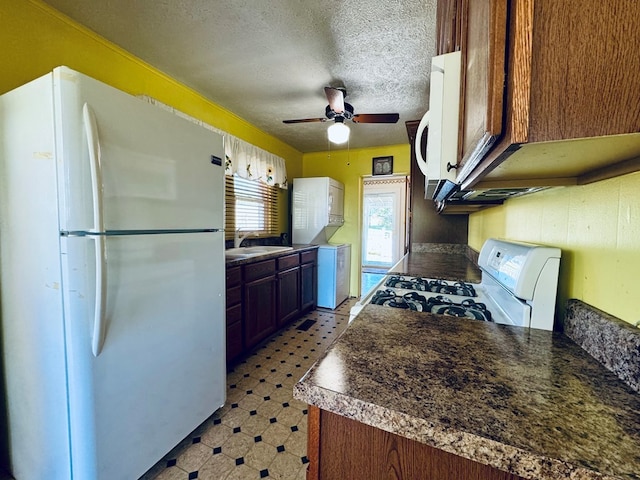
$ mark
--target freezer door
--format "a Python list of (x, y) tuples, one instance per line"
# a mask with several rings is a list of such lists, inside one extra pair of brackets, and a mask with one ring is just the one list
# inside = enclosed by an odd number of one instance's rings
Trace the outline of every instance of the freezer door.
[[(59, 67), (53, 72), (54, 110), (56, 122), (56, 153), (58, 172), (61, 231), (81, 231), (94, 229), (94, 203), (99, 202), (95, 195), (101, 195), (105, 230), (149, 230), (223, 228), (224, 150), (222, 136), (203, 127), (65, 67)], [(92, 160), (97, 167), (93, 188), (91, 166)]]
[(88, 237), (63, 238), (63, 282), (69, 387), (69, 403), (73, 478), (103, 480), (134, 479), (141, 475), (224, 403), (226, 390), (223, 232), (209, 233), (140, 235), (106, 237), (107, 271), (105, 338), (100, 354), (94, 357), (92, 345), (95, 292), (94, 241)]

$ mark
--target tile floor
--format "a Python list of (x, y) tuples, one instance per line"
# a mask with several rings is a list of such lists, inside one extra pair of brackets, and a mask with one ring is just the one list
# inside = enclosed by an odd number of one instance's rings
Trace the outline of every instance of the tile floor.
[[(302, 317), (256, 348), (255, 352), (234, 367), (227, 375), (227, 401), (224, 407), (215, 413), (138, 480), (242, 480), (259, 479), (304, 480), (306, 471), (306, 424), (307, 405), (292, 398), (292, 387), (348, 324), (349, 310), (358, 299), (350, 298), (334, 310), (318, 309)], [(305, 332), (296, 328), (306, 320), (316, 320), (315, 324)], [(14, 480), (6, 472), (0, 471), (0, 480)]]
[[(225, 480), (276, 479), (305, 480), (307, 459), (306, 455), (307, 405), (292, 398), (292, 387), (348, 324), (349, 311), (356, 298), (347, 300), (335, 310), (317, 309), (293, 323), (260, 346), (245, 360), (235, 366), (227, 375), (227, 401), (224, 407), (215, 413), (143, 476), (140, 480)], [(304, 320), (315, 320), (315, 324), (306, 331), (296, 329)]]

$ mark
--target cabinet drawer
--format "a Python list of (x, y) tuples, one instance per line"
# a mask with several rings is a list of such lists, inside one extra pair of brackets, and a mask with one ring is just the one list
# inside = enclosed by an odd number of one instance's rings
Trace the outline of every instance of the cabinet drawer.
[(299, 265), (299, 257), (298, 253), (295, 253), (277, 258), (278, 270), (285, 270)]
[(241, 284), (242, 279), (242, 274), (241, 265), (236, 267), (226, 268), (226, 286), (230, 287)]
[(236, 305), (226, 308), (226, 325), (229, 326), (237, 322), (239, 322), (242, 318), (242, 304), (236, 304)]
[(275, 259), (272, 259), (245, 265), (244, 270), (245, 282), (250, 282), (257, 279), (272, 275), (276, 272), (276, 263)]
[(235, 305), (241, 302), (242, 296), (242, 285), (236, 286), (231, 288), (227, 287), (226, 294), (226, 303), (227, 307)]
[(301, 261), (300, 263), (308, 263), (315, 262), (317, 258), (317, 250), (315, 249), (313, 250), (305, 251), (300, 253)]

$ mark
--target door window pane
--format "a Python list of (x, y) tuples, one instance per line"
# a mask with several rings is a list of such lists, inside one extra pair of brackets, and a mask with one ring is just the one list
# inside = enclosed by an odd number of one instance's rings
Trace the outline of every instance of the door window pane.
[(398, 232), (394, 232), (395, 221), (394, 217), (395, 211), (395, 199), (396, 195), (393, 193), (379, 193), (377, 194), (366, 194), (364, 201), (364, 234), (363, 265), (368, 266), (383, 266), (390, 267), (393, 261), (394, 245), (394, 239)]

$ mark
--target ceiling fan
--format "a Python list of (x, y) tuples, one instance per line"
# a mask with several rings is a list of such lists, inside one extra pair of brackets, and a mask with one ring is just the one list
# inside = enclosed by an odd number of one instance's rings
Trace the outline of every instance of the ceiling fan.
[(324, 90), (329, 103), (326, 107), (325, 112), (325, 117), (288, 120), (284, 120), (283, 123), (288, 124), (299, 123), (326, 122), (332, 119), (335, 123), (329, 127), (328, 132), (329, 140), (335, 143), (343, 143), (347, 141), (349, 137), (349, 128), (344, 124), (345, 120), (350, 120), (356, 123), (397, 123), (400, 114), (396, 113), (366, 114), (354, 114), (354, 109), (352, 105), (344, 101), (347, 93), (345, 87), (325, 87)]

